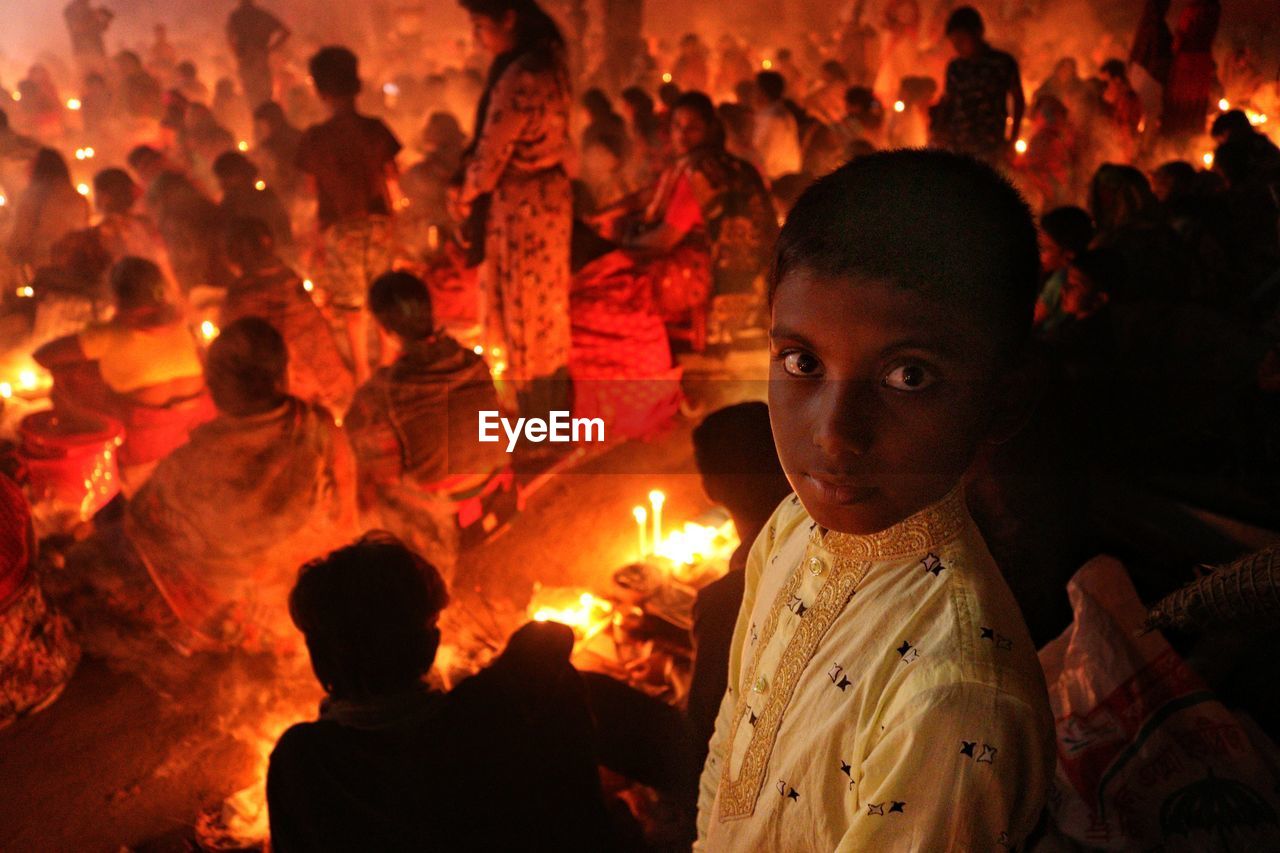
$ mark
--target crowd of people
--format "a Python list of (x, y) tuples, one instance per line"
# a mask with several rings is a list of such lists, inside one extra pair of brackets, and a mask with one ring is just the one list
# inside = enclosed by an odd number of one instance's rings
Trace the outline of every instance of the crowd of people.
[[(1095, 553), (1120, 555), (1148, 598), (1176, 588), (1184, 570), (1275, 541), (1280, 521), (1280, 150), (1268, 134), (1280, 92), (1245, 46), (1215, 53), (1219, 0), (1188, 0), (1170, 28), (1168, 0), (1147, 0), (1128, 47), (1112, 38), (1113, 54), (1034, 57), (1018, 39), (1028, 15), (919, 0), (887, 1), (877, 25), (857, 7), (833, 32), (763, 54), (726, 33), (713, 50), (698, 33), (669, 46), (605, 27), (620, 43), (593, 67), (578, 18), (527, 0), (462, 0), (477, 48), (450, 61), (335, 45), (308, 45), (304, 70), (289, 26), (253, 0), (239, 0), (225, 27), (235, 74), (212, 80), (157, 27), (149, 50), (107, 53), (112, 11), (77, 0), (64, 10), (74, 62), (59, 71), (38, 63), (0, 97), (0, 268), (6, 329), (23, 328), (15, 350), (52, 375), (52, 406), (66, 423), (119, 424), (118, 497), (87, 529), (150, 578), (150, 627), (182, 653), (280, 650), (302, 639), (327, 698), (317, 721), (298, 723), (276, 745), (267, 782), (274, 850), (342, 849), (645, 849), (644, 833), (600, 783), (597, 766), (656, 789), (675, 804), (675, 845), (708, 850), (1027, 849), (1051, 834), (1055, 726), (1037, 652), (1072, 621), (1067, 581)], [(476, 436), (478, 410), (603, 417), (611, 440), (648, 439), (680, 416), (682, 355), (761, 351), (768, 340), (769, 402), (732, 405), (703, 418), (691, 438), (707, 498), (729, 510), (742, 542), (725, 577), (701, 590), (692, 613), (693, 682), (679, 711), (569, 662), (575, 639), (562, 625), (526, 625), (489, 668), (446, 693), (427, 687), (462, 549), (500, 512), (515, 512), (520, 475), (510, 455)], [(41, 594), (28, 494), (0, 474), (0, 726), (50, 704), (79, 656), (67, 618)], [(1219, 662), (1210, 681), (1275, 736), (1280, 717), (1232, 679), (1241, 664)], [(549, 445), (515, 461), (545, 469), (564, 452)], [(493, 767), (519, 773), (518, 791), (494, 791)]]

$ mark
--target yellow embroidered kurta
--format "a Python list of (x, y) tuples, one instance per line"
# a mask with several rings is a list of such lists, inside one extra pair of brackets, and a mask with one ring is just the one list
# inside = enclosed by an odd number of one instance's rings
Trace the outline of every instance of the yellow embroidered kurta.
[(745, 594), (730, 652), (729, 686), (721, 705), (699, 794), (697, 851), (817, 851), (996, 850), (1018, 844), (1037, 822), (1054, 768), (1053, 726), (1043, 675), (1019, 609), (965, 508), (959, 487), (940, 502), (882, 532), (864, 537), (821, 530), (793, 495), (781, 505), (755, 543), (748, 559)]

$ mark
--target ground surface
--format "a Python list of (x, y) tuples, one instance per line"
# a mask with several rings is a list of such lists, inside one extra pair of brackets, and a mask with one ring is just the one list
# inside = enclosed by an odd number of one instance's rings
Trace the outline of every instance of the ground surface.
[[(193, 822), (200, 810), (251, 784), (263, 758), (262, 744), (244, 733), (259, 723), (257, 710), (270, 705), (275, 676), (263, 661), (200, 657), (183, 660), (160, 649), (139, 654), (135, 648), (129, 663), (87, 656), (62, 697), (49, 709), (0, 731), (0, 851), (186, 850)], [(454, 586), (453, 621), (494, 636), (517, 627), (534, 582), (603, 588), (612, 570), (632, 558), (636, 536), (630, 510), (656, 487), (668, 494), (664, 516), (671, 521), (692, 519), (709, 507), (693, 470), (689, 436), (691, 421), (681, 418), (667, 433), (648, 442), (629, 442), (554, 478), (539, 488), (505, 533), (464, 556)], [(689, 389), (696, 409), (759, 393), (760, 388), (727, 382), (721, 378)], [(299, 713), (313, 706), (308, 684)]]

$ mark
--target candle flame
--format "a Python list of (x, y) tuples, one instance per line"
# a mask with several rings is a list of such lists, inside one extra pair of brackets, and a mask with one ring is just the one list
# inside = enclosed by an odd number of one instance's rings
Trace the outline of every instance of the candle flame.
[(647, 520), (648, 514), (646, 508), (642, 506), (635, 506), (632, 511), (633, 516), (637, 523), (644, 524)]
[(1202, 162), (1206, 168), (1212, 168), (1214, 161), (1214, 154), (1211, 152), (1205, 152), (1202, 156)]
[(69, 110), (76, 111), (80, 110), (82, 105), (80, 100), (75, 98), (71, 98), (66, 101), (66, 106)]
[(265, 191), (266, 187), (266, 183), (262, 180), (257, 180), (254, 186), (257, 191)]
[(1220, 111), (1225, 112), (1230, 109), (1230, 102), (1225, 98), (1223, 98), (1218, 101), (1218, 107)]
[(672, 73), (666, 72), (668, 73), (663, 73), (662, 78), (663, 83), (671, 83), (673, 79)]
[(904, 112), (906, 107), (905, 102), (901, 100), (896, 100), (894, 103), (893, 108), (895, 112), (900, 113)]
[(246, 152), (249, 150), (249, 146), (248, 142), (244, 140), (240, 140), (237, 144), (237, 147), (240, 152)]
[(649, 492), (648, 497), (651, 503), (656, 507), (661, 507), (665, 501), (665, 494), (659, 490), (653, 490)]
[(313, 281), (309, 279), (305, 279), (302, 284), (305, 292), (310, 293), (314, 290), (314, 285)]
[(1023, 139), (1018, 139), (1015, 143), (1015, 151), (1019, 154), (1025, 154), (1028, 148), (1028, 143)]
[(24, 390), (33, 390), (37, 385), (37, 374), (32, 370), (22, 370), (19, 375), (19, 387)]
[(90, 191), (90, 186), (86, 183), (79, 183), (76, 188), (78, 193), (84, 196), (89, 195)]
[(767, 59), (764, 59), (761, 64), (764, 70), (771, 70), (773, 65), (771, 60)]
[(210, 342), (218, 336), (220, 332), (219, 328), (211, 321), (206, 320), (201, 323), (200, 329), (202, 336), (206, 342)]
[(34, 297), (34, 288), (30, 286), (23, 286), (16, 289), (16, 295), (20, 298), (30, 298)]
[(0, 382), (0, 398), (5, 399), (10, 399), (13, 394), (13, 389), (11, 384), (7, 382)]

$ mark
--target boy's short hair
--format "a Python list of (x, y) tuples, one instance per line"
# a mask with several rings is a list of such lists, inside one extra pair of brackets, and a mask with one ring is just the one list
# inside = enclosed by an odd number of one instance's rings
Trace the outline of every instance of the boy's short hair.
[(785, 78), (777, 71), (761, 71), (756, 76), (755, 81), (757, 90), (770, 102), (776, 101), (781, 99), (785, 90)]
[(432, 303), (428, 288), (420, 278), (407, 272), (396, 271), (381, 275), (371, 285), (369, 295), (369, 309), (381, 327), (407, 341), (422, 340), (432, 335), (435, 331)]
[(948, 36), (954, 32), (966, 32), (976, 37), (980, 37), (984, 34), (985, 26), (980, 13), (974, 8), (970, 6), (961, 6), (951, 13), (946, 22), (945, 32)]
[(331, 696), (374, 696), (395, 692), (411, 686), (432, 667), (440, 638), (435, 623), (448, 602), (447, 587), (436, 568), (387, 532), (373, 531), (352, 544), (303, 566), (289, 598), (289, 613), (295, 625), (304, 635), (316, 675)]
[(721, 408), (707, 415), (691, 434), (696, 467), (702, 476), (716, 476), (738, 474), (769, 474), (785, 478), (777, 453), (770, 424), (768, 405), (760, 401), (750, 401)]
[(212, 164), (212, 170), (215, 176), (222, 181), (232, 180), (238, 178), (243, 181), (251, 182), (259, 175), (258, 168), (250, 159), (240, 152), (235, 150), (228, 150), (219, 155)]
[(97, 173), (93, 180), (94, 195), (99, 208), (108, 213), (117, 214), (126, 213), (132, 208), (141, 190), (126, 171), (118, 168), (108, 168)]
[(285, 343), (279, 332), (266, 320), (258, 317), (244, 317), (227, 326), (210, 345), (205, 368), (206, 382), (218, 411), (234, 416), (245, 417), (269, 411), (282, 403), (286, 395), (288, 356)]
[(1062, 206), (1049, 211), (1041, 217), (1041, 229), (1062, 249), (1078, 254), (1084, 252), (1094, 237), (1094, 230), (1092, 220), (1086, 211), (1076, 206)]
[(166, 304), (167, 287), (163, 272), (154, 262), (144, 258), (133, 256), (126, 256), (112, 266), (108, 275), (109, 287), (118, 310), (127, 310), (162, 307)]
[(343, 46), (328, 46), (321, 49), (310, 58), (309, 65), (309, 72), (316, 89), (320, 94), (335, 97), (353, 97), (359, 94), (361, 87), (358, 69), (358, 59), (352, 51)]
[(801, 270), (835, 278), (866, 277), (958, 302), (981, 312), (1005, 345), (1017, 350), (1030, 332), (1039, 285), (1039, 249), (1034, 217), (1017, 190), (991, 167), (969, 156), (938, 150), (901, 150), (877, 152), (850, 162), (812, 184), (795, 204), (779, 236), (769, 280), (770, 304), (782, 280)]
[(158, 166), (164, 162), (164, 155), (157, 149), (151, 146), (143, 144), (136, 146), (130, 150), (126, 158), (127, 165), (136, 172), (140, 172), (151, 166)]
[(1121, 80), (1127, 80), (1127, 67), (1124, 61), (1117, 58), (1112, 58), (1103, 63), (1100, 69), (1100, 73)]

